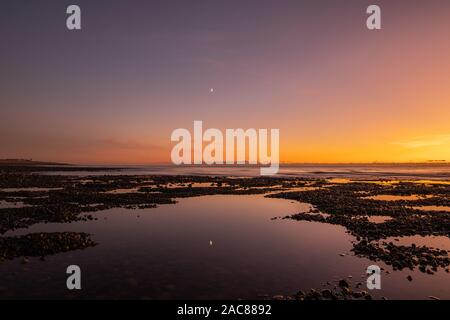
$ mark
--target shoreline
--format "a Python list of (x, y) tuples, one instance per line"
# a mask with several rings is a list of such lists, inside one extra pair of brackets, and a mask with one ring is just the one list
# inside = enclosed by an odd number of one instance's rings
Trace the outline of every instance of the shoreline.
[[(98, 219), (98, 213), (115, 208), (122, 208), (136, 211), (172, 205), (183, 198), (217, 195), (261, 195), (267, 198), (277, 198), (311, 205), (311, 209), (303, 212), (276, 217), (271, 220), (300, 221), (342, 226), (356, 239), (351, 252), (352, 256), (365, 258), (375, 262), (382, 262), (396, 270), (414, 270), (431, 276), (437, 272), (450, 272), (450, 251), (425, 245), (402, 245), (385, 239), (417, 236), (450, 237), (450, 188), (450, 183), (436, 181), (427, 183), (385, 179), (376, 179), (369, 181), (349, 179), (345, 180), (290, 177), (251, 177), (160, 175), (92, 175), (84, 176), (33, 174), (26, 170), (13, 172), (0, 170), (0, 227), (0, 246), (2, 254), (0, 262), (19, 259), (28, 264), (29, 257), (37, 257), (44, 261), (48, 256), (95, 247), (99, 244), (91, 239), (91, 235), (81, 232), (45, 232), (11, 236), (4, 235), (17, 229), (26, 229), (39, 223), (58, 223), (63, 225), (74, 222), (93, 221)], [(352, 298), (371, 299), (370, 295), (361, 291), (359, 287), (351, 287), (351, 281), (346, 280), (337, 285), (337, 289), (314, 290), (310, 292), (283, 293), (273, 299), (343, 299)], [(374, 223), (370, 218), (383, 219)]]
[[(163, 165), (141, 166), (102, 166), (56, 165), (10, 165), (4, 166), (0, 165), (0, 173), (37, 173), (45, 175), (95, 176), (108, 175), (145, 175), (200, 176), (242, 177), (255, 178), (260, 176), (260, 167), (243, 165), (239, 166), (185, 166)], [(336, 178), (358, 180), (400, 179), (405, 180), (450, 180), (450, 164), (429, 164), (413, 165), (409, 164), (381, 165), (376, 164), (364, 165), (325, 165), (303, 165), (281, 166), (278, 174), (270, 177), (277, 178), (302, 178), (327, 179)]]

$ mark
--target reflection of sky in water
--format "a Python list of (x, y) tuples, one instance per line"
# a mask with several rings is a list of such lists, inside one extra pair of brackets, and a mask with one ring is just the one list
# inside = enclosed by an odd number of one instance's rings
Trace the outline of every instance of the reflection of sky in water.
[(19, 208), (29, 206), (27, 205), (26, 205), (22, 202), (21, 201), (17, 201), (11, 202), (3, 200), (0, 200), (0, 209), (17, 208)]
[(412, 208), (418, 210), (431, 211), (443, 211), (450, 212), (450, 207), (446, 206), (417, 206)]
[(1, 192), (46, 192), (54, 190), (62, 190), (62, 188), (43, 188), (31, 187), (29, 188), (6, 188), (0, 189)]
[[(136, 210), (114, 209), (94, 214), (99, 220), (84, 223), (35, 225), (28, 230), (20, 230), (5, 236), (41, 231), (74, 231), (91, 233), (98, 246), (81, 251), (76, 251), (48, 257), (44, 263), (32, 257), (29, 264), (22, 265), (18, 259), (0, 264), (0, 287), (4, 288), (0, 296), (14, 296), (46, 298), (57, 298), (73, 296), (91, 298), (111, 297), (116, 298), (258, 298), (258, 295), (295, 294), (298, 290), (321, 289), (327, 281), (334, 282), (352, 275), (353, 284), (365, 281), (365, 269), (374, 262), (349, 255), (353, 237), (346, 233), (343, 227), (318, 223), (287, 220), (271, 220), (271, 218), (309, 210), (309, 205), (280, 199), (271, 199), (260, 196), (215, 196), (181, 199), (178, 204), (161, 206), (155, 209)], [(425, 298), (430, 295), (450, 299), (450, 287), (446, 285), (449, 275), (442, 271), (432, 276), (405, 270), (387, 275), (383, 273), (382, 282), (383, 290), (373, 295), (391, 298)], [(78, 264), (83, 271), (82, 292), (70, 293), (65, 288), (65, 268), (71, 264)], [(414, 282), (407, 281), (406, 276), (412, 274)], [(378, 262), (380, 266), (392, 271), (390, 267)]]
[(383, 223), (388, 221), (392, 220), (392, 217), (386, 216), (366, 216), (369, 222), (377, 224)]
[(410, 246), (414, 244), (417, 246), (426, 246), (432, 248), (441, 249), (450, 251), (450, 238), (443, 236), (420, 236), (415, 236), (392, 237), (382, 240), (382, 241), (387, 243), (391, 242), (395, 244), (395, 245)]
[(398, 201), (402, 200), (407, 201), (412, 201), (416, 200), (429, 198), (433, 196), (413, 195), (408, 196), (396, 195), (377, 195), (375, 196), (364, 197), (363, 199), (377, 200), (384, 201)]

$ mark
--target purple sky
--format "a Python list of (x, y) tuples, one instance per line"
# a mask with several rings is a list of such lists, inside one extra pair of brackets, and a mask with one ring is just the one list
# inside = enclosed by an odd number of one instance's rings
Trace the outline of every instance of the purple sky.
[[(164, 162), (170, 160), (170, 131), (182, 127), (191, 127), (194, 120), (203, 120), (207, 127), (228, 128), (281, 128), (282, 161), (412, 161), (430, 158), (450, 158), (450, 152), (441, 152), (448, 143), (449, 98), (448, 89), (450, 64), (446, 61), (449, 55), (450, 1), (377, 1), (349, 0), (343, 1), (257, 0), (223, 1), (214, 0), (164, 1), (114, 0), (38, 1), (4, 0), (0, 13), (0, 100), (0, 158), (19, 157), (85, 163), (135, 163)], [(375, 32), (367, 30), (365, 8), (374, 2), (382, 7), (383, 29)], [(77, 3), (82, 9), (82, 31), (68, 31), (65, 26), (66, 6)], [(413, 149), (414, 141), (425, 141), (426, 149)]]

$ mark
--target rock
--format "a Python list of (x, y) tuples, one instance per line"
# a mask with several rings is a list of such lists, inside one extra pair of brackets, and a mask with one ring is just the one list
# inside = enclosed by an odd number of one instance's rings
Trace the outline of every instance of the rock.
[(408, 275), (407, 278), (407, 280), (411, 282), (413, 280), (412, 276)]
[(340, 286), (338, 287), (345, 288), (349, 288), (350, 286), (348, 282), (344, 279), (340, 280), (338, 284)]
[(342, 293), (345, 295), (351, 294), (351, 290), (347, 287), (341, 287)]
[(321, 294), (322, 296), (327, 299), (333, 299), (334, 297), (334, 296), (331, 290), (327, 289), (323, 290), (322, 289)]
[(305, 296), (305, 293), (303, 291), (299, 291), (295, 296), (296, 299), (299, 300), (304, 300)]

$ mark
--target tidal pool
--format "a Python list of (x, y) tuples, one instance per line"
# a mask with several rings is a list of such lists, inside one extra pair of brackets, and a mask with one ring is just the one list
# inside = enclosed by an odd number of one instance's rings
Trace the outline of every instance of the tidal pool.
[(402, 200), (407, 201), (414, 201), (416, 200), (430, 198), (430, 196), (416, 195), (405, 196), (397, 195), (378, 195), (374, 196), (364, 197), (363, 199), (377, 200), (382, 201), (398, 201)]
[(392, 217), (386, 216), (366, 216), (369, 222), (377, 224), (385, 223), (386, 222), (392, 220)]
[(413, 209), (425, 211), (441, 211), (450, 212), (450, 207), (446, 206), (415, 206), (417, 207), (413, 207)]
[(450, 238), (443, 236), (421, 236), (417, 235), (415, 236), (393, 237), (389, 237), (382, 241), (387, 242), (392, 242), (397, 245), (410, 246), (414, 244), (417, 246), (426, 246), (432, 248), (450, 251)]
[[(304, 211), (308, 205), (282, 199), (265, 198), (260, 195), (216, 195), (181, 199), (177, 204), (139, 210), (114, 209), (93, 213), (99, 220), (66, 224), (42, 224), (4, 234), (3, 237), (39, 232), (69, 231), (90, 233), (97, 246), (91, 248), (48, 256), (44, 261), (31, 257), (25, 265), (21, 259), (0, 262), (0, 298), (6, 299), (13, 298), (58, 299), (63, 298), (166, 299), (260, 299), (277, 295), (294, 295), (298, 290), (323, 289), (329, 281), (333, 287), (340, 279), (348, 279), (354, 286), (360, 281), (365, 291), (366, 268), (375, 263), (391, 273), (382, 275), (382, 290), (369, 292), (375, 297), (425, 299), (429, 296), (450, 299), (449, 274), (441, 270), (432, 276), (409, 270), (396, 271), (382, 263), (356, 257), (351, 252), (353, 237), (347, 233), (343, 227), (319, 223), (284, 219), (271, 219)], [(66, 287), (66, 268), (72, 264), (80, 266), (82, 273), (82, 291), (68, 291)], [(412, 274), (412, 283), (405, 278)]]
[(25, 205), (22, 201), (10, 201), (0, 200), (0, 209), (15, 208), (19, 208), (24, 207), (29, 205)]

